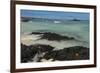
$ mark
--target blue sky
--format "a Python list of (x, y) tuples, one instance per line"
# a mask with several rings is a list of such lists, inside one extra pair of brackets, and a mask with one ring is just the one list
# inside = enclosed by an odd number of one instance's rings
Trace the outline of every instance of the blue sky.
[(89, 13), (75, 12), (68, 12), (54, 11), (50, 11), (36, 10), (21, 10), (21, 17), (29, 17), (38, 18), (42, 18), (55, 19), (68, 19), (68, 20), (76, 18), (76, 19), (85, 20), (89, 20)]

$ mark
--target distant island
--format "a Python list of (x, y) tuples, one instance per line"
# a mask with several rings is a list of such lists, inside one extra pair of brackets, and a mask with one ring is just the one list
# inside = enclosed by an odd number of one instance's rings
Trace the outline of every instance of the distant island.
[(85, 20), (81, 20), (77, 18), (67, 19), (54, 19), (44, 18), (40, 18), (28, 17), (21, 17), (21, 21), (23, 22), (34, 21), (32, 20), (36, 21), (41, 20), (41, 21), (44, 20), (49, 21), (53, 21), (55, 23), (60, 23), (60, 21), (67, 21), (65, 20), (70, 21), (87, 21)]
[(74, 21), (82, 21), (80, 20), (76, 18), (75, 18), (71, 20)]

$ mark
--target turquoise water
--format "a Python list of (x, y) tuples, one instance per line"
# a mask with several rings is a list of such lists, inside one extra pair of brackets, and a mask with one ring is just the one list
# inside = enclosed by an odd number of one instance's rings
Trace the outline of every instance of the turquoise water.
[(82, 21), (70, 21), (72, 20), (61, 21), (53, 20), (55, 21), (43, 20), (38, 20), (40, 21), (36, 20), (32, 20), (34, 21), (22, 22), (21, 23), (21, 34), (25, 33), (38, 32), (53, 32), (64, 35), (71, 36), (72, 36), (81, 41), (89, 42), (89, 21), (84, 21), (86, 20)]

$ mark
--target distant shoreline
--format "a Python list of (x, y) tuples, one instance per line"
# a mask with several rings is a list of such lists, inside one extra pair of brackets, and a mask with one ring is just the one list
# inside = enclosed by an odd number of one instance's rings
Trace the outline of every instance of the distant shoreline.
[(41, 18), (29, 17), (21, 17), (21, 21), (26, 22), (33, 20), (39, 19), (44, 20), (42, 19), (48, 20), (55, 21), (53, 20), (58, 21), (66, 21), (64, 20), (71, 21), (90, 21), (88, 20), (81, 20), (76, 18), (68, 19), (53, 19), (45, 18)]

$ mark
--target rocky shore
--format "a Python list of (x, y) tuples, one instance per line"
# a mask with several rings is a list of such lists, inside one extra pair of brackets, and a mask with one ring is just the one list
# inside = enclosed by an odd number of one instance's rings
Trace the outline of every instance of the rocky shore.
[(45, 39), (51, 41), (55, 41), (68, 40), (75, 40), (75, 38), (73, 37), (64, 36), (56, 33), (46, 32), (33, 32), (30, 34), (42, 34), (40, 39)]
[(21, 44), (21, 61), (22, 63), (33, 62), (41, 62), (43, 58), (44, 59), (47, 60), (52, 59), (52, 61), (56, 61), (56, 60), (60, 61), (75, 60), (84, 60), (89, 59), (89, 48), (84, 47), (80, 46), (75, 46), (67, 48), (66, 48), (59, 50), (52, 50), (55, 48), (49, 45), (43, 45), (39, 44), (27, 46), (23, 44)]
[[(78, 44), (77, 40), (73, 37), (64, 36), (56, 33), (51, 33), (51, 32), (32, 32), (32, 33), (30, 33), (29, 35), (34, 35), (35, 36), (35, 35), (38, 35), (39, 38), (37, 40), (32, 40), (33, 37), (31, 37), (31, 39), (29, 39), (32, 42), (33, 41), (34, 44), (31, 44), (31, 45), (26, 45), (27, 44), (21, 43), (21, 63), (27, 63), (27, 62), (43, 62), (43, 61), (48, 61), (48, 60), (51, 60), (51, 61), (86, 60), (89, 59), (89, 48), (83, 46)], [(63, 46), (62, 48), (58, 47), (60, 44), (61, 46), (64, 45), (64, 43), (61, 43), (61, 42), (65, 42), (66, 41), (67, 43), (65, 44), (66, 46)], [(46, 44), (47, 42), (45, 44), (43, 40), (45, 39), (45, 41), (48, 40), (49, 43), (48, 44)], [(68, 47), (67, 44), (69, 44), (69, 42), (70, 42), (70, 44), (72, 44), (72, 46), (71, 45)], [(58, 46), (55, 44), (55, 41), (56, 43), (59, 43), (59, 45)], [(70, 41), (73, 41), (74, 40), (75, 43), (70, 42)], [(73, 45), (74, 44), (76, 43), (77, 45)], [(42, 41), (41, 44), (40, 41)], [(25, 37), (24, 39), (26, 39)], [(51, 42), (52, 40), (53, 42)], [(68, 41), (69, 41), (69, 42)], [(51, 43), (52, 43), (52, 44)], [(53, 43), (54, 43), (54, 44)], [(56, 45), (56, 46), (55, 45)]]
[[(54, 47), (47, 45), (43, 45), (39, 44), (27, 46), (23, 44), (21, 44), (21, 62), (24, 62), (33, 61), (32, 58), (34, 58), (36, 54), (38, 54), (37, 58), (40, 58), (41, 57), (43, 52), (49, 52), (54, 49)], [(37, 59), (37, 61), (38, 61), (38, 60)]]

